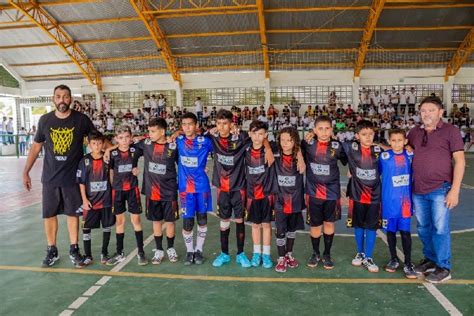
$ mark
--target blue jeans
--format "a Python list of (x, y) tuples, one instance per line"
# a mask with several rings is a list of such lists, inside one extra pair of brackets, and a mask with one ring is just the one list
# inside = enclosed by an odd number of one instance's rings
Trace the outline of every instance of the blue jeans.
[(446, 205), (445, 200), (446, 195), (450, 189), (451, 185), (446, 183), (439, 188), (427, 194), (413, 194), (413, 200), (416, 218), (417, 218), (417, 228), (419, 237), (423, 245), (423, 253), (425, 258), (435, 263), (439, 267), (451, 270), (451, 243), (449, 222), (450, 212)]

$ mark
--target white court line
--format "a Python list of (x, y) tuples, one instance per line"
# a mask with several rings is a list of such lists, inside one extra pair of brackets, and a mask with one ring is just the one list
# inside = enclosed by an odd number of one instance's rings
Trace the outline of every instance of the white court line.
[[(451, 315), (459, 316), (463, 314), (447, 299), (447, 297), (442, 294), (434, 285), (428, 282), (424, 282), (423, 285), (445, 310)], [(386, 236), (386, 235), (379, 230), (377, 230), (377, 234), (388, 246), (388, 242)], [(405, 258), (403, 252), (397, 247), (397, 254), (403, 262)]]
[[(101, 286), (105, 285), (111, 278), (110, 276), (105, 276), (100, 279), (79, 297), (66, 309), (59, 314), (59, 316), (67, 316), (72, 314), (101, 288)], [(123, 269), (126, 265), (136, 257), (138, 253), (138, 248), (136, 248), (130, 253), (129, 253), (124, 261), (116, 265), (111, 271), (114, 272), (118, 272)], [(154, 234), (151, 234), (144, 242), (144, 248), (150, 243), (154, 240)], [(162, 231), (165, 231), (166, 226), (164, 226)]]

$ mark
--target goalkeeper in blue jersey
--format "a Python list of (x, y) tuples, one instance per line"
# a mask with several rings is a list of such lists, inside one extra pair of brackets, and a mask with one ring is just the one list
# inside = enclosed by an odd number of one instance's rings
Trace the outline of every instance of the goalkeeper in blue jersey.
[(389, 142), (391, 149), (382, 153), (379, 160), (379, 168), (382, 179), (382, 225), (386, 232), (391, 258), (385, 268), (387, 272), (396, 272), (400, 265), (396, 250), (396, 232), (400, 231), (404, 256), (404, 272), (406, 277), (411, 279), (417, 277), (411, 259), (411, 253), (412, 243), (410, 231), (411, 217), (413, 213), (413, 206), (411, 198), (411, 194), (412, 172), (411, 165), (413, 154), (406, 151), (404, 148), (407, 143), (407, 139), (404, 130), (394, 129), (389, 132)]

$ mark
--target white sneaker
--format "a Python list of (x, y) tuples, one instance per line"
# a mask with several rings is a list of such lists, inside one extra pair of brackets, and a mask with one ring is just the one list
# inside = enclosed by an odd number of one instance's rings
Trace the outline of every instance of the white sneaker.
[(173, 248), (168, 248), (167, 251), (167, 255), (170, 262), (174, 263), (178, 261), (178, 256), (175, 249)]
[(152, 259), (152, 264), (157, 265), (161, 263), (163, 259), (164, 255), (164, 251), (163, 250), (153, 249), (154, 255)]
[(352, 265), (355, 266), (361, 266), (363, 261), (365, 258), (365, 254), (363, 253), (357, 253), (355, 257), (352, 261)]
[(372, 258), (365, 258), (362, 263), (367, 270), (372, 273), (376, 273), (379, 272), (379, 267), (374, 263)]

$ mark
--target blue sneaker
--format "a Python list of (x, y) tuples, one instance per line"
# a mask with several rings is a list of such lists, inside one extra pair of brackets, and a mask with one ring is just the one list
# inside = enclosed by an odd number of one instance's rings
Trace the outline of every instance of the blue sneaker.
[(270, 256), (271, 255), (265, 254), (262, 257), (263, 265), (262, 265), (263, 267), (269, 269), (267, 268), (271, 268), (273, 267), (273, 263)]
[(218, 257), (214, 260), (212, 265), (215, 267), (220, 267), (227, 263), (228, 263), (232, 260), (231, 259), (229, 255), (224, 253), (220, 253)]
[(259, 253), (253, 253), (252, 260), (251, 259), (251, 264), (253, 267), (257, 267), (260, 266), (261, 262), (261, 254)]
[(243, 252), (236, 256), (236, 263), (241, 265), (242, 267), (247, 268), (251, 267), (251, 264), (249, 260), (246, 256), (244, 252)]

